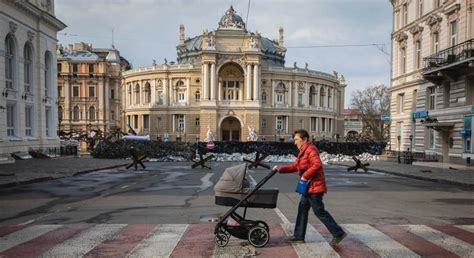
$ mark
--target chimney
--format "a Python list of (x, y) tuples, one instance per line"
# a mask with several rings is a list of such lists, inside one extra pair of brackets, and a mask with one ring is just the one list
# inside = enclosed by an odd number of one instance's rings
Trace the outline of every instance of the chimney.
[(282, 47), (284, 46), (284, 38), (283, 34), (284, 30), (283, 27), (280, 27), (279, 30), (279, 36), (278, 45)]
[(185, 36), (185, 29), (183, 24), (181, 24), (179, 28), (180, 37), (179, 39), (180, 45), (183, 44), (184, 44)]

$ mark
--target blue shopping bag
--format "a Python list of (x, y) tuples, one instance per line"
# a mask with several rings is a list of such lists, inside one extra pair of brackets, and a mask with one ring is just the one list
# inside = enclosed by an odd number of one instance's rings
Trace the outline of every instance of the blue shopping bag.
[(305, 196), (307, 195), (308, 188), (309, 184), (309, 181), (305, 181), (301, 180), (301, 177), (298, 181), (298, 183), (295, 191)]

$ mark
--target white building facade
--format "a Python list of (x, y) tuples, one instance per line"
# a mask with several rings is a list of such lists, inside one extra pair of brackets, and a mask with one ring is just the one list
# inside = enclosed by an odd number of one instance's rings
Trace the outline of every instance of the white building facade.
[(1, 0), (0, 5), (0, 110), (0, 154), (4, 154), (19, 151), (27, 151), (31, 149), (41, 149), (59, 146), (59, 139), (57, 135), (57, 119), (56, 54), (57, 32), (63, 29), (67, 26), (56, 18), (54, 12), (54, 0), (14, 1)]

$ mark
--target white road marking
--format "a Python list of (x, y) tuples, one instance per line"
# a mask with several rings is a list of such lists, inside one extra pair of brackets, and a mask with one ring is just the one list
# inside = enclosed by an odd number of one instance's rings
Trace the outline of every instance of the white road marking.
[(382, 257), (421, 257), (396, 241), (369, 225), (365, 224), (346, 224), (342, 226), (354, 236), (361, 241), (370, 248), (376, 252)]
[(470, 244), (451, 236), (430, 227), (423, 225), (405, 225), (404, 228), (421, 237), (445, 249), (462, 257), (473, 257), (474, 253), (474, 246)]
[(474, 225), (459, 225), (455, 226), (457, 227), (470, 232), (473, 233), (474, 233)]
[(131, 253), (128, 257), (169, 257), (181, 238), (188, 226), (187, 224), (163, 224), (157, 226), (151, 234), (145, 239), (140, 242)]
[(61, 227), (61, 225), (34, 225), (36, 226), (31, 226), (12, 233), (2, 237), (0, 237), (0, 253), (15, 246), (29, 241), (38, 237), (46, 233)]
[[(340, 257), (338, 253), (334, 250), (320, 233), (310, 224), (308, 224), (305, 239), (306, 243), (302, 244), (293, 244), (294, 248), (300, 257)], [(287, 236), (292, 236), (293, 234), (294, 224), (281, 224)]]
[(125, 185), (120, 188), (123, 189), (130, 187), (127, 185)]
[(99, 224), (87, 229), (75, 236), (55, 246), (51, 249), (41, 255), (41, 257), (77, 257), (82, 256), (86, 254), (104, 241), (112, 236), (121, 229), (127, 225), (125, 224)]

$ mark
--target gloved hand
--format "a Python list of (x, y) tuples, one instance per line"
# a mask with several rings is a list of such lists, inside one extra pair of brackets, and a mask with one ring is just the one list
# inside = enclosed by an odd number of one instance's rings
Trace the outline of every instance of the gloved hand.
[(278, 172), (279, 171), (278, 166), (274, 166), (272, 169), (272, 171), (277, 171)]

